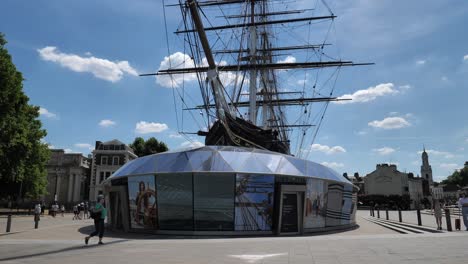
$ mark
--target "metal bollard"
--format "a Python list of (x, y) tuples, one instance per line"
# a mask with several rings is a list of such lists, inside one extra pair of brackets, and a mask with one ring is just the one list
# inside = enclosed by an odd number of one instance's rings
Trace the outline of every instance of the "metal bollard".
[(377, 218), (380, 218), (380, 211), (381, 210), (377, 209)]
[(417, 210), (417, 214), (418, 226), (421, 226), (422, 224), (421, 219), (421, 215), (419, 207)]
[(444, 209), (444, 210), (446, 218), (447, 226), (447, 231), (452, 231), (452, 227), (450, 214), (450, 210), (447, 208)]
[(402, 222), (402, 215), (400, 207), (398, 210), (399, 218), (399, 222)]
[(13, 215), (9, 214), (7, 220), (6, 232), (9, 233), (11, 229), (11, 226), (12, 216)]
[(372, 212), (372, 208), (370, 208), (370, 216), (373, 216)]
[(388, 208), (386, 208), (386, 220), (389, 220), (389, 215)]
[(35, 224), (34, 228), (37, 229), (38, 229), (38, 226), (40, 218), (39, 214), (35, 214), (34, 220)]

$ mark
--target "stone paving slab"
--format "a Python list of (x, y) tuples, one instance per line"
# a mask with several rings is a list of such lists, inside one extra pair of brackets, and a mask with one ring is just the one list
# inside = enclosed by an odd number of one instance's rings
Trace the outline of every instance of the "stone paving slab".
[[(400, 234), (366, 221), (361, 216), (367, 216), (367, 211), (359, 211), (357, 221), (360, 226), (355, 230), (322, 235), (291, 237), (229, 238), (200, 238), (194, 239), (158, 238), (133, 234), (107, 233), (112, 236), (105, 237), (105, 245), (101, 246), (96, 245), (97, 239), (91, 240), (88, 246), (84, 246), (84, 234), (92, 230), (92, 220), (73, 221), (66, 217), (45, 219), (44, 226), (36, 230), (26, 229), (14, 234), (0, 234), (0, 263), (30, 263), (34, 264), (51, 263), (107, 263), (111, 264), (128, 263), (134, 264), (145, 263), (315, 263), (319, 264), (334, 263), (345, 264), (364, 263), (465, 263), (468, 258), (468, 232), (449, 232), (438, 234)], [(17, 227), (21, 227), (21, 223), (29, 228), (29, 220), (25, 219), (22, 223), (18, 218)]]

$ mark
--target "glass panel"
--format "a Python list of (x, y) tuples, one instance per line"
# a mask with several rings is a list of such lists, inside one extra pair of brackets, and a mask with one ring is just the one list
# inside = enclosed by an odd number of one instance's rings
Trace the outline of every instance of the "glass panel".
[(157, 204), (156, 200), (155, 177), (154, 175), (146, 175), (144, 176), (136, 176), (128, 178), (128, 190), (129, 198), (130, 218), (131, 228), (143, 229), (157, 229)]
[(215, 174), (194, 174), (194, 208), (195, 230), (224, 230), (229, 231), (234, 229), (234, 219), (233, 215), (234, 209), (234, 189), (235, 179), (234, 174), (225, 175)]
[(159, 228), (163, 230), (193, 230), (193, 207), (192, 200), (193, 196), (192, 189), (192, 174), (161, 174), (156, 177), (157, 188), (158, 192), (157, 192), (159, 224)]
[(326, 212), (327, 204), (327, 189), (328, 185), (322, 180), (308, 178), (306, 186), (306, 204), (305, 209), (304, 228), (312, 228), (325, 227)]
[(272, 226), (274, 191), (274, 176), (270, 175), (260, 175), (238, 174), (236, 178), (235, 217), (235, 231), (241, 231), (245, 230), (252, 231), (270, 231)]
[(329, 183), (328, 186), (327, 210), (326, 213), (326, 226), (336, 226), (341, 224), (342, 214), (343, 196), (344, 186), (341, 184), (333, 183)]

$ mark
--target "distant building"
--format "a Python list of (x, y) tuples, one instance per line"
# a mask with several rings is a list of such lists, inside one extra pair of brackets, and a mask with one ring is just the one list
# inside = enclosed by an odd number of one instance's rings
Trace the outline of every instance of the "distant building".
[(428, 181), (429, 185), (429, 186), (433, 186), (433, 185), (432, 169), (429, 163), (428, 156), (428, 155), (424, 147), (422, 154), (422, 160), (421, 173), (421, 177)]
[(365, 187), (365, 193), (369, 195), (400, 195), (409, 194), (408, 179), (408, 174), (401, 172), (397, 170), (397, 166), (392, 164), (377, 164), (376, 170), (368, 174), (364, 177)]
[(418, 207), (421, 201), (425, 196), (424, 191), (424, 182), (428, 182), (423, 179), (419, 177), (413, 178), (415, 177), (409, 177), (408, 180), (408, 188), (411, 201), (411, 209), (414, 209)]
[(106, 142), (96, 141), (95, 148), (92, 152), (92, 160), (91, 177), (89, 195), (89, 199), (92, 201), (96, 200), (97, 196), (103, 193), (103, 188), (101, 184), (104, 180), (108, 178), (117, 170), (126, 163), (138, 157), (136, 156), (130, 147), (118, 140), (116, 139)]
[(47, 171), (48, 173), (47, 178), (48, 182), (47, 187), (48, 194), (42, 199), (48, 204), (55, 201), (61, 204), (64, 203), (71, 203), (86, 200), (88, 195), (88, 188), (87, 184), (90, 174), (90, 159), (86, 158), (80, 153), (65, 153), (63, 149), (52, 149), (50, 159), (47, 165)]

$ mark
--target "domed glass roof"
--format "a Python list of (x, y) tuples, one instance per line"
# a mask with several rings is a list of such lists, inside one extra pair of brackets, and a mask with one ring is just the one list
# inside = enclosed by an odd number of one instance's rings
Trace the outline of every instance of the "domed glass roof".
[(263, 174), (306, 177), (310, 177), (329, 180), (351, 184), (349, 181), (335, 171), (323, 165), (307, 160), (300, 159), (289, 155), (252, 148), (237, 147), (229, 146), (204, 146), (202, 147), (166, 152), (142, 157), (127, 163), (113, 174), (107, 181), (114, 179), (133, 175), (171, 173), (198, 172), (223, 173), (240, 173)]

